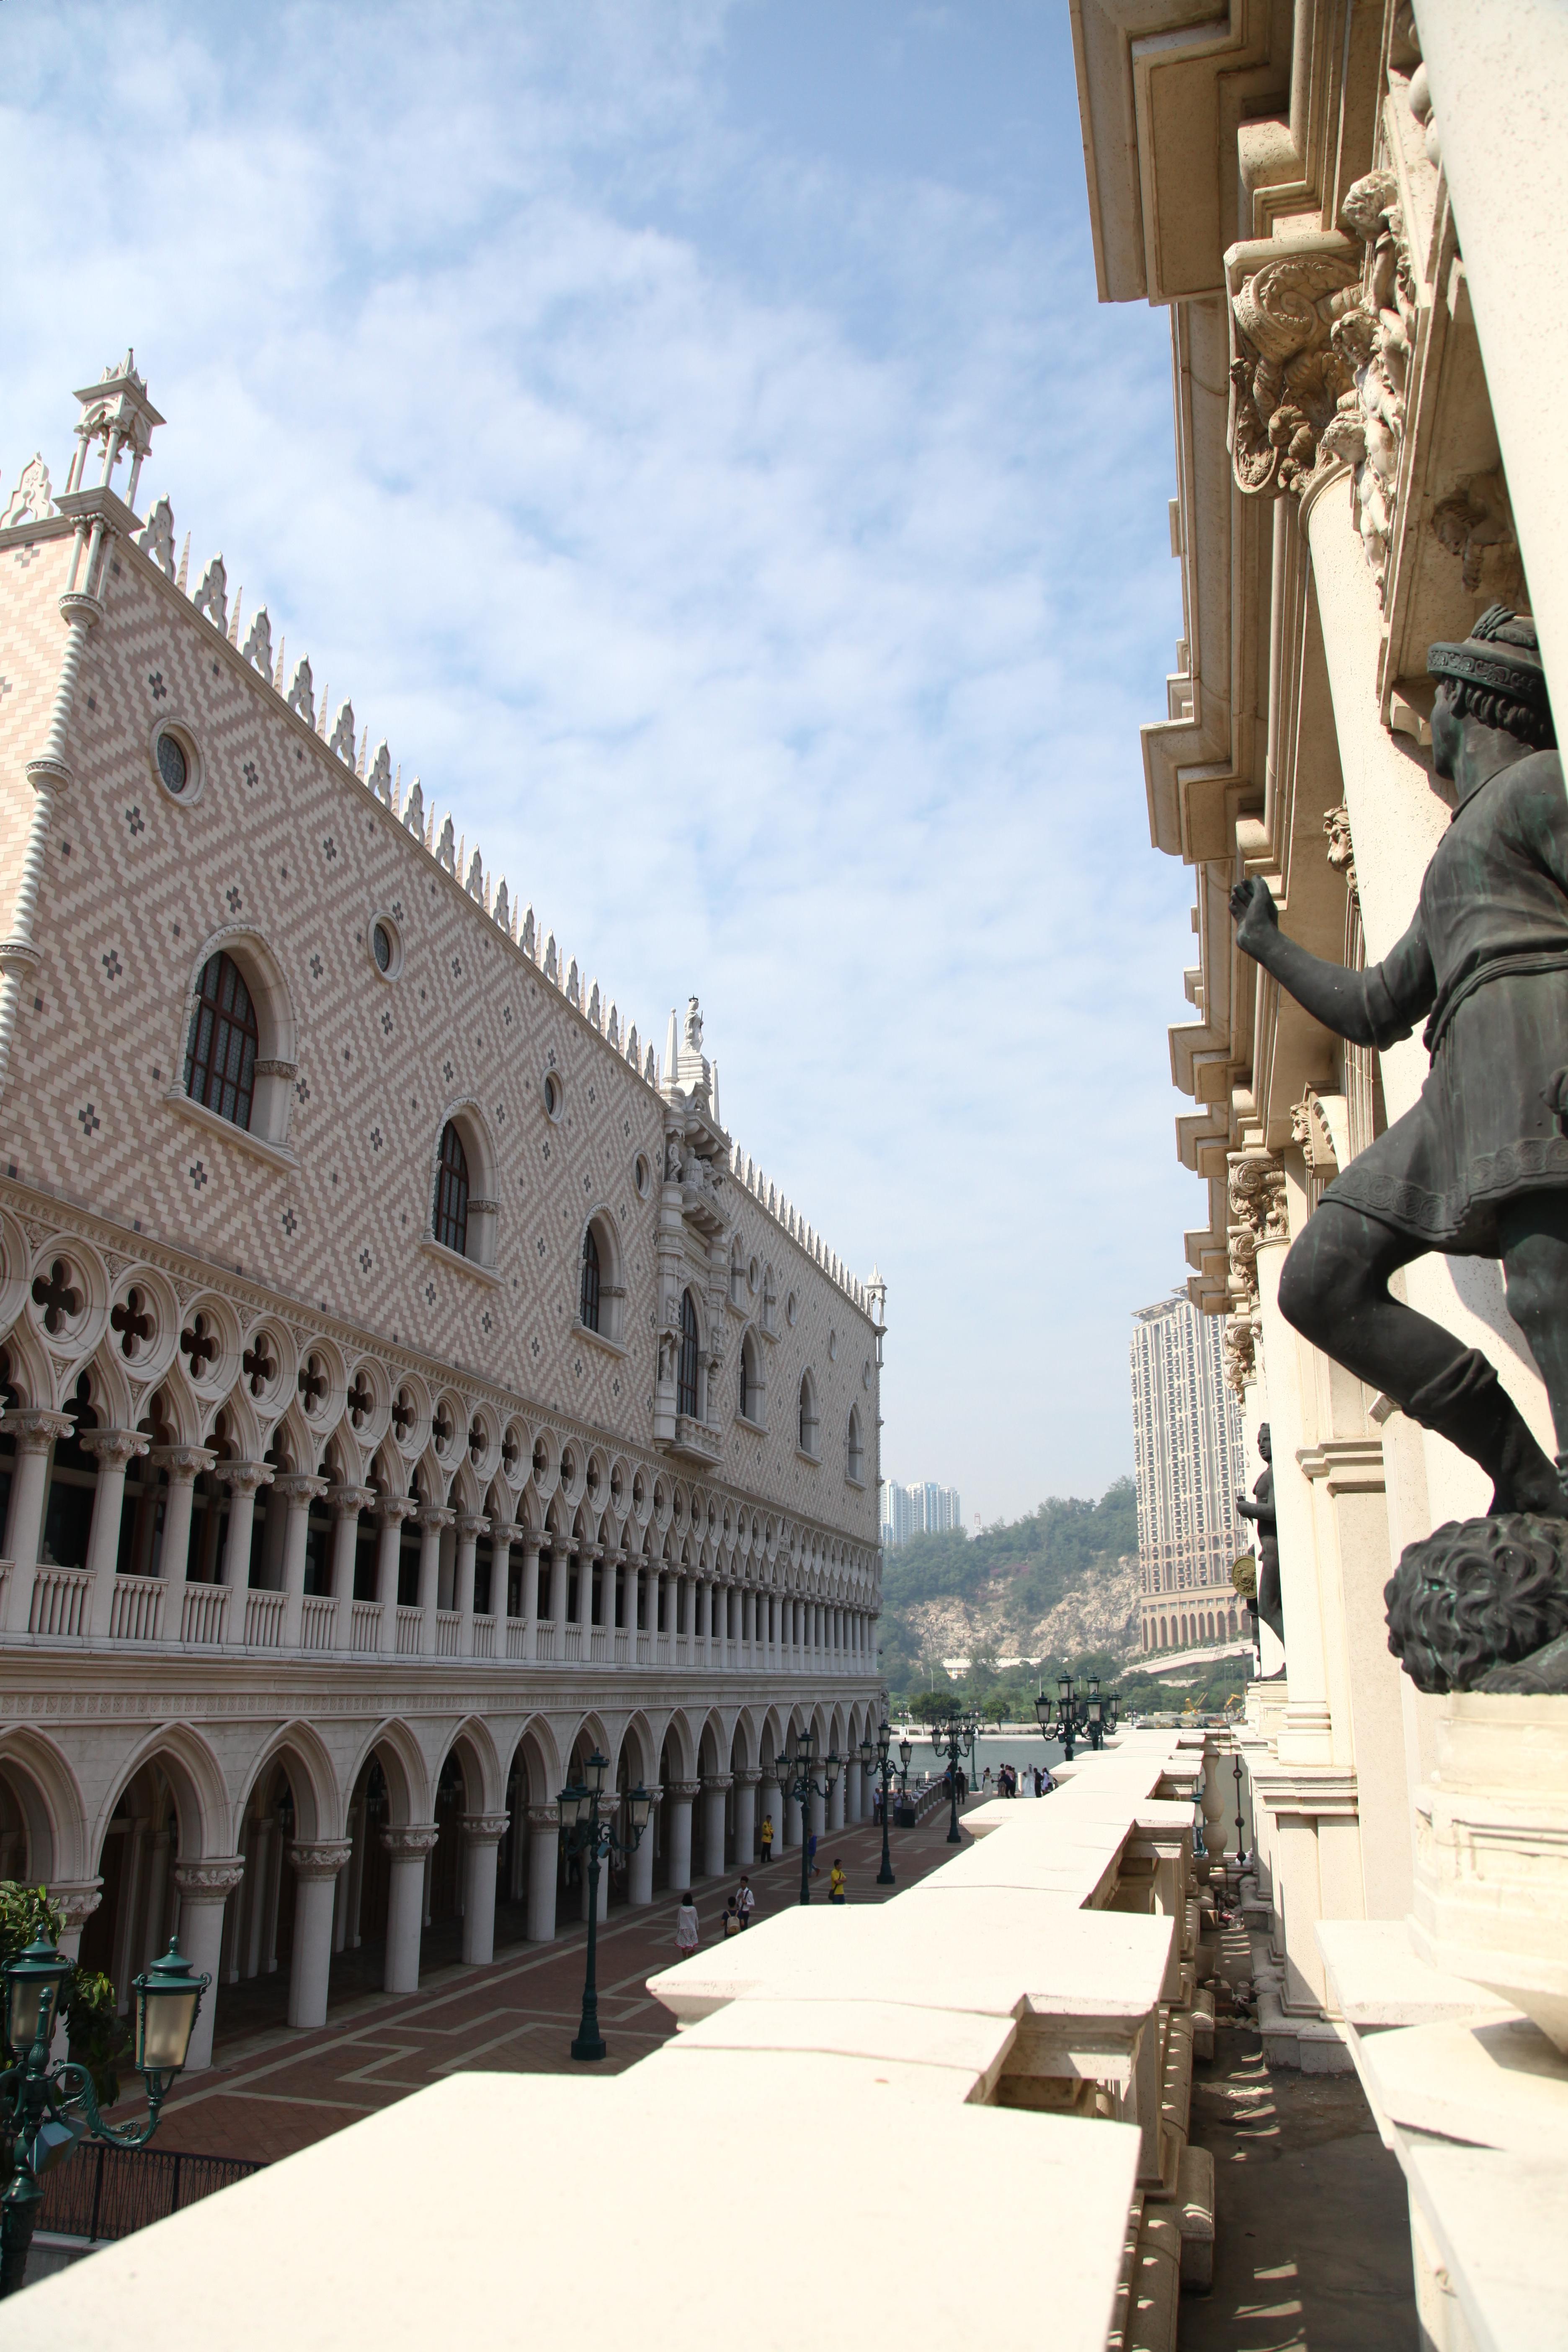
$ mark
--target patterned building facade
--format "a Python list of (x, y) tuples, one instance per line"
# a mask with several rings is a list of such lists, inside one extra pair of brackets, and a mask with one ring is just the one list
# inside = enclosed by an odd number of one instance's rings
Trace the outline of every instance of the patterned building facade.
[(1244, 1483), (1243, 1430), (1238, 1403), (1226, 1381), (1220, 1325), (1197, 1312), (1184, 1290), (1135, 1314), (1131, 1359), (1139, 1528), (1142, 1641), (1146, 1652), (1237, 1639), (1242, 1627), (1230, 1570), (1237, 1554), (1250, 1546), (1235, 1516), (1235, 1498)]
[[(157, 414), (130, 357), (86, 392), (66, 489), (36, 459), (0, 515), (0, 1370), (5, 1535), (0, 1578), (0, 1869), (54, 1885), (88, 1954), (124, 1981), (178, 1921), (183, 1947), (225, 1982), (290, 1967), (290, 2017), (320, 2020), (331, 1951), (381, 1937), (389, 1986), (416, 1981), (421, 1925), (457, 1913), (470, 1958), (489, 1958), (497, 1895), (551, 1936), (558, 1890), (555, 1791), (595, 1743), (619, 1784), (659, 1790), (655, 1823), (616, 1893), (633, 1903), (750, 1854), (763, 1813), (799, 1835), (767, 1768), (803, 1724), (847, 1756), (876, 1703), (880, 1284), (859, 1284), (724, 1132), (696, 999), (655, 1052), (445, 824), (275, 642), (265, 607), (245, 620), (216, 558), (192, 591), (167, 502), (137, 498)], [(832, 1802), (858, 1815), (861, 1778), (849, 1769)]]

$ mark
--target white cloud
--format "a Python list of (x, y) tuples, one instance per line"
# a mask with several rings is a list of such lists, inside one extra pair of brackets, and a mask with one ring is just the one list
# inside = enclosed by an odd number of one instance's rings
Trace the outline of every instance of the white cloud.
[(230, 576), (405, 764), (647, 1034), (691, 988), (701, 992), (731, 1130), (853, 1266), (890, 1281), (884, 1462), (895, 1475), (951, 1479), (986, 1514), (1100, 1485), (1129, 1463), (1125, 1312), (1169, 1286), (1199, 1195), (1172, 1162), (1163, 1018), (1186, 946), (1185, 878), (1148, 851), (1135, 725), (1152, 710), (1179, 613), (1163, 538), (1167, 364), (1158, 320), (1095, 310), (1077, 158), (1067, 156), (1037, 215), (1005, 190), (846, 166), (726, 106), (731, 15), (722, 5), (289, 8), (242, 34), (231, 10), (79, 4), (7, 23), (0, 177), (12, 250), (3, 388), (9, 478), (37, 442), (63, 460), (73, 385), (132, 341), (169, 423), (149, 464), (199, 562), (221, 544)]

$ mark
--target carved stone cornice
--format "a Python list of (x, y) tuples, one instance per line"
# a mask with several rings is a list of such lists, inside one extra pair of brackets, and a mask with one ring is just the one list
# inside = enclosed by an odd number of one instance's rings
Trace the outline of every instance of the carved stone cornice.
[(318, 1882), (334, 1879), (353, 1854), (353, 1841), (293, 1841), (287, 1849), (289, 1864), (301, 1879)]

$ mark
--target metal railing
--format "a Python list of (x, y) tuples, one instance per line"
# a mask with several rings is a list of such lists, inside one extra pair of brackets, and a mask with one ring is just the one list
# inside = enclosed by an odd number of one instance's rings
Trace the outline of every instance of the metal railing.
[(92, 2140), (45, 2174), (39, 2229), (91, 2242), (121, 2239), (265, 2168), (252, 2160), (184, 2153), (156, 2147), (126, 2151)]

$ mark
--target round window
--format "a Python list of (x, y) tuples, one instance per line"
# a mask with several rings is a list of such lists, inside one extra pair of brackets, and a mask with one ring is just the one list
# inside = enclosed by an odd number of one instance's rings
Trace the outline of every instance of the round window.
[(793, 1328), (796, 1320), (797, 1306), (796, 1296), (792, 1290), (787, 1296), (785, 1311), (787, 1323)]
[(378, 922), (373, 927), (372, 939), (373, 950), (377, 966), (384, 973), (390, 970), (393, 958), (393, 947), (390, 935), (384, 924)]
[(160, 733), (157, 740), (156, 754), (159, 772), (166, 789), (175, 796), (184, 796), (189, 781), (189, 762), (184, 748), (173, 734), (165, 730)]
[(635, 1161), (634, 1173), (635, 1185), (639, 1197), (647, 1198), (648, 1192), (650, 1179), (649, 1165), (646, 1155), (638, 1154)]
[(384, 914), (373, 918), (365, 937), (374, 966), (381, 978), (391, 982), (399, 977), (404, 962), (403, 944), (400, 928), (391, 916)]
[(552, 1120), (559, 1118), (561, 1107), (562, 1094), (559, 1083), (552, 1074), (547, 1074), (544, 1079), (542, 1091), (544, 1107), (547, 1114)]

